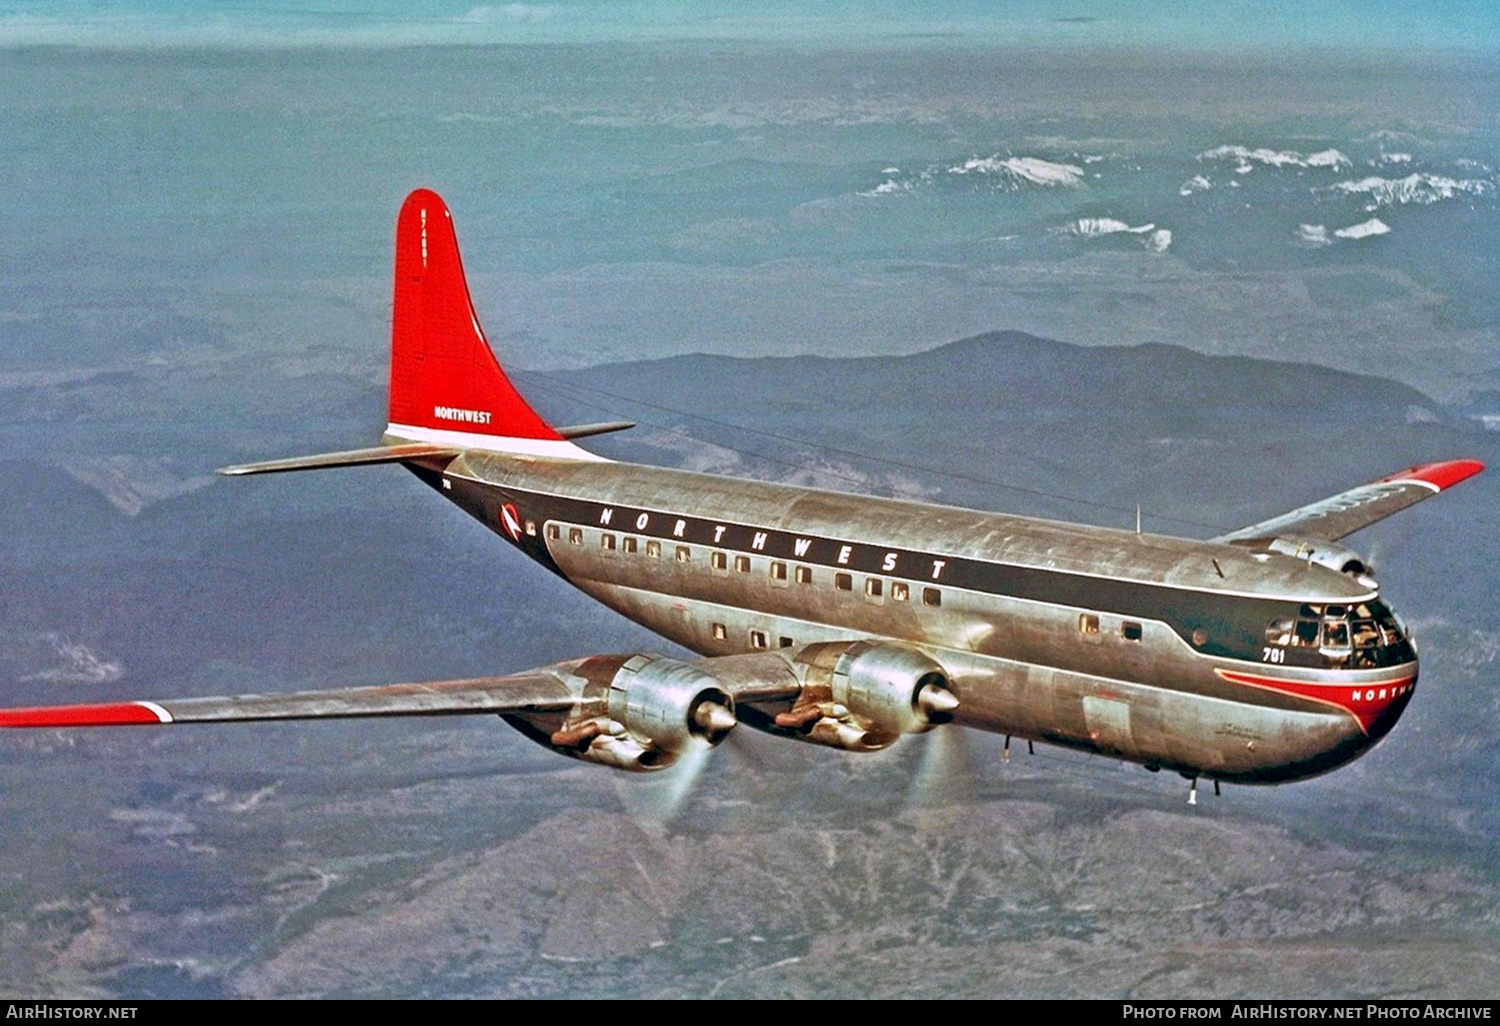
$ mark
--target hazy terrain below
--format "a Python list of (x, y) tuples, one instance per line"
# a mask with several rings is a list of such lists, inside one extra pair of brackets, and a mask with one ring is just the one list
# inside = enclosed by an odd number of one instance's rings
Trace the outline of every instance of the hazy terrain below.
[[(1232, 789), (1188, 809), (1183, 781), (1046, 748), (1001, 765), (998, 737), (936, 733), (863, 758), (757, 737), (737, 738), (702, 768), (644, 781), (557, 759), (491, 719), (6, 734), (0, 749), (0, 987), (14, 994), (685, 995), (1493, 995), (1497, 903), (1495, 781), (1500, 714), (1493, 687), (1500, 632), (1486, 576), (1467, 569), (1492, 551), (1495, 484), (1487, 475), (1353, 540), (1379, 563), (1386, 594), (1412, 622), (1423, 647), (1423, 691), (1393, 735), (1369, 757), (1326, 778), (1276, 789)], [(1088, 349), (1005, 333), (906, 357), (853, 360), (689, 357), (519, 378), (552, 418), (577, 421), (607, 410), (643, 425), (598, 447), (654, 462), (1119, 524), (1144, 504), (1147, 528), (1205, 535), (1420, 460), (1460, 454), (1494, 460), (1495, 434), (1404, 385), (1284, 364), (1206, 357), (1166, 347)], [(662, 649), (657, 640), (575, 595), (393, 467), (161, 488), (162, 471), (80, 475), (16, 454), (0, 466), (7, 632), (0, 657), (8, 704), (272, 690), (499, 672), (592, 652)], [(351, 431), (310, 433), (302, 448), (363, 444), (380, 426), (381, 388), (349, 393)], [(199, 440), (162, 459), (182, 468), (230, 458), (235, 442)], [(314, 374), (280, 397), (287, 406), (310, 405), (328, 391)]]

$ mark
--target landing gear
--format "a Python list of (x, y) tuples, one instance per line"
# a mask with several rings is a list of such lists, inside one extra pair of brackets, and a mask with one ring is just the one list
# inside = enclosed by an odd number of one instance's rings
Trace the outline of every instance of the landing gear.
[[(1188, 804), (1195, 807), (1197, 803), (1197, 797), (1198, 779), (1195, 775), (1194, 777), (1189, 777), (1190, 783), (1188, 798)], [(1213, 788), (1215, 797), (1221, 796), (1220, 782), (1216, 779), (1213, 782)]]

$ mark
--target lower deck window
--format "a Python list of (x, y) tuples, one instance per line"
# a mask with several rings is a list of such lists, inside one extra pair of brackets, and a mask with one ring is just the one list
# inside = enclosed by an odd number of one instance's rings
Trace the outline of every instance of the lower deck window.
[(1120, 630), (1121, 636), (1125, 640), (1138, 642), (1142, 640), (1143, 634), (1143, 629), (1140, 623), (1130, 621), (1126, 621), (1121, 624)]
[(751, 647), (757, 649), (765, 649), (768, 647), (767, 642), (767, 635), (765, 631), (752, 629), (749, 633)]

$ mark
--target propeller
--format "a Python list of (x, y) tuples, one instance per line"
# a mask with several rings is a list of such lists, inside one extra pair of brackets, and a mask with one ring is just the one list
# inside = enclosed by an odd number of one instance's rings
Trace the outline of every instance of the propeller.
[(909, 809), (935, 808), (968, 803), (976, 797), (974, 786), (975, 776), (966, 731), (952, 725), (937, 726), (923, 735), (903, 739), (905, 744), (922, 746), (907, 792), (906, 802)]

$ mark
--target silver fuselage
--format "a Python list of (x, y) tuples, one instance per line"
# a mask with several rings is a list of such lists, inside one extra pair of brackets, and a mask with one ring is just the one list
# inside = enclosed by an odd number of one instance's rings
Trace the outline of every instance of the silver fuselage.
[(518, 548), (607, 606), (693, 652), (712, 657), (828, 641), (879, 639), (919, 648), (946, 668), (960, 702), (954, 721), (983, 730), (1090, 750), (1194, 776), (1252, 783), (1281, 782), (1321, 773), (1351, 760), (1388, 732), (1409, 700), (1418, 667), (1410, 646), (1378, 668), (1291, 666), (1265, 646), (1266, 624), (1304, 607), (1376, 601), (1371, 584), (1289, 556), (1226, 545), (628, 464), (537, 458), (470, 451), (449, 462), (412, 466), (417, 475)]

